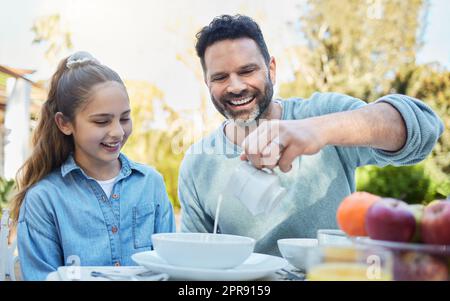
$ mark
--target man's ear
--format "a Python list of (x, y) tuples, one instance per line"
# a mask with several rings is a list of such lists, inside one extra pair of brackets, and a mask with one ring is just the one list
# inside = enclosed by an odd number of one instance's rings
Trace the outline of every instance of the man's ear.
[(55, 115), (54, 120), (55, 118), (55, 122), (61, 132), (66, 135), (71, 135), (73, 131), (73, 128), (71, 123), (67, 119), (62, 112), (57, 112)]
[(203, 71), (203, 75), (204, 83), (207, 84), (205, 85), (209, 87), (207, 77), (207, 72), (204, 68)]
[(273, 85), (275, 85), (276, 81), (276, 62), (274, 57), (272, 56), (269, 63), (269, 73), (270, 79)]

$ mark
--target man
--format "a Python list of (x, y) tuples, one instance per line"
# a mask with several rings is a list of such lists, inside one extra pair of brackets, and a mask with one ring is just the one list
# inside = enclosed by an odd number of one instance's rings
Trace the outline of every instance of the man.
[[(431, 109), (419, 100), (403, 95), (388, 95), (370, 104), (346, 95), (334, 93), (315, 93), (308, 99), (291, 99), (283, 101), (272, 100), (276, 71), (276, 61), (269, 53), (259, 27), (250, 17), (224, 15), (216, 18), (197, 34), (196, 49), (203, 68), (205, 82), (209, 89), (212, 101), (216, 108), (227, 120), (210, 136), (190, 147), (182, 163), (179, 180), (179, 193), (182, 209), (182, 221), (181, 230), (185, 232), (212, 232), (219, 195), (223, 196), (217, 227), (221, 233), (249, 236), (256, 239), (255, 252), (278, 254), (277, 239), (291, 237), (315, 237), (318, 229), (337, 228), (335, 215), (338, 206), (344, 197), (355, 191), (355, 169), (360, 166), (374, 164), (379, 166), (416, 164), (429, 154), (443, 130), (443, 124)], [(256, 168), (273, 168), (288, 191), (277, 207), (267, 214), (252, 215), (241, 202), (228, 194), (226, 185), (233, 171), (241, 160), (249, 160)]]

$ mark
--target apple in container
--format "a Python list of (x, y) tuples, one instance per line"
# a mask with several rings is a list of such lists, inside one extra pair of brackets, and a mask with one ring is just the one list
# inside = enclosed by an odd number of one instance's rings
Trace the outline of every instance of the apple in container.
[(444, 281), (449, 280), (449, 269), (444, 259), (434, 255), (412, 251), (395, 251), (394, 274), (396, 280), (407, 281)]
[(425, 243), (430, 244), (450, 245), (450, 201), (436, 201), (425, 207), (425, 208), (421, 226), (421, 233), (422, 239)]
[(379, 240), (383, 240), (401, 242), (411, 242), (414, 236), (416, 228), (416, 220), (407, 203), (403, 202), (403, 201), (391, 198), (382, 198), (378, 200), (368, 209), (366, 217), (366, 229), (370, 238)]

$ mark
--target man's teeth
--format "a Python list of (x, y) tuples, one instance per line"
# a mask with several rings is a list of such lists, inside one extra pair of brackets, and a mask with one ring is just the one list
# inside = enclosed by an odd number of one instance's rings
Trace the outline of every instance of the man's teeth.
[(230, 103), (234, 105), (241, 105), (246, 104), (252, 101), (253, 100), (253, 96), (245, 98), (244, 98), (240, 100), (230, 100)]
[(113, 144), (109, 143), (102, 143), (105, 145), (109, 147), (113, 147), (112, 148), (116, 147), (121, 143), (119, 142)]

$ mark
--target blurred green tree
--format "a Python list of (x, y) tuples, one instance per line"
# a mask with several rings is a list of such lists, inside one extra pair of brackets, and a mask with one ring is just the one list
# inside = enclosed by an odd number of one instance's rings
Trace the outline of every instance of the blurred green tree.
[(0, 178), (0, 218), (2, 214), (2, 209), (7, 207), (12, 195), (15, 188), (15, 181), (12, 179), (8, 180), (1, 177)]
[(39, 17), (34, 21), (31, 30), (34, 34), (34, 38), (32, 42), (36, 44), (47, 43), (47, 48), (45, 54), (46, 59), (50, 62), (55, 62), (69, 50), (73, 48), (72, 38), (72, 34), (67, 25), (64, 23), (59, 14), (52, 14)]
[(421, 44), (419, 40), (420, 19), (423, 8), (427, 9), (426, 0), (338, 0), (308, 0), (299, 21), (301, 34), (306, 40), (306, 46), (299, 46), (293, 52), (297, 67), (294, 81), (281, 85), (280, 90), (280, 95), (290, 97), (296, 96), (307, 97), (315, 91), (326, 92), (339, 92), (347, 94), (366, 100), (373, 100), (389, 87), (394, 76), (401, 66), (415, 62), (415, 52)]

